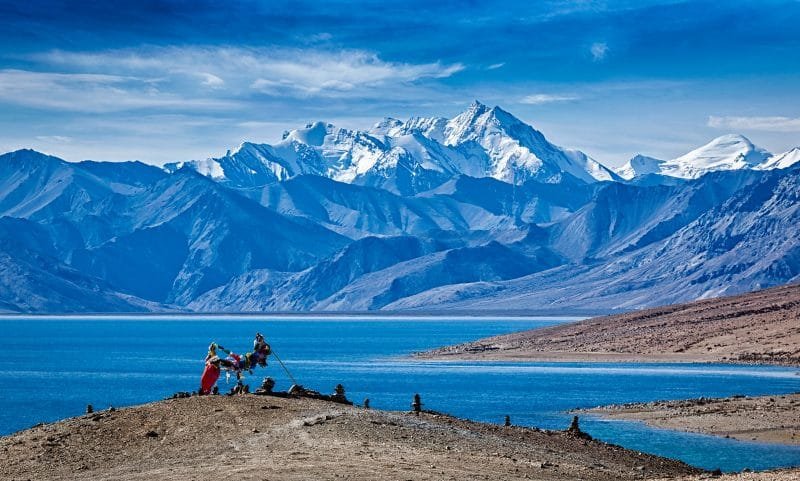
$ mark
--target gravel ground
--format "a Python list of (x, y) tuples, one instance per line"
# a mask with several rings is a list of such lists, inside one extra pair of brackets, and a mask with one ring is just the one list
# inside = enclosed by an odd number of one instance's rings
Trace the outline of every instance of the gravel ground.
[(174, 399), (110, 412), (105, 411), (28, 429), (0, 439), (0, 480), (196, 480), (222, 476), (238, 480), (384, 479), (389, 480), (446, 480), (480, 479), (597, 480), (672, 479), (703, 473), (680, 462), (636, 452), (562, 432), (548, 432), (518, 427), (505, 427), (471, 422), (433, 413), (414, 414), (369, 410), (309, 399), (287, 399), (250, 395), (230, 397), (215, 396)]

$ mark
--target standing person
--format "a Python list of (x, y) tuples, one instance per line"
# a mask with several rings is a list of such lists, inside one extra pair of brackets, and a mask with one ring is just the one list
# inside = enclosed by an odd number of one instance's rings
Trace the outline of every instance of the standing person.
[(201, 378), (200, 395), (206, 395), (211, 394), (213, 387), (216, 383), (220, 375), (220, 359), (216, 352), (217, 347), (218, 347), (216, 343), (211, 343), (205, 360), (205, 367)]

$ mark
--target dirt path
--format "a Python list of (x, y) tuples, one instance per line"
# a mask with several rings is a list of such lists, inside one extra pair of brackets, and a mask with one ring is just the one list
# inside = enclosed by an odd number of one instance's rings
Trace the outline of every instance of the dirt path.
[(368, 410), (313, 400), (283, 399), (250, 395), (233, 397), (214, 396), (170, 400), (116, 411), (97, 413), (37, 427), (0, 439), (0, 480), (176, 480), (209, 479), (264, 480), (354, 479), (418, 480), (465, 479), (614, 480), (671, 478), (701, 473), (680, 462), (652, 456), (558, 432), (481, 424), (429, 413), (419, 415)]
[(600, 407), (582, 411), (610, 418), (639, 420), (654, 426), (678, 430), (698, 432), (723, 436), (743, 440), (751, 440), (796, 445), (800, 445), (800, 392), (796, 394), (754, 397), (705, 398), (675, 401), (661, 401), (645, 403), (633, 403)]
[(591, 319), (585, 321), (489, 338), (418, 354), (419, 358), (440, 359), (641, 362), (722, 362), (771, 364), (800, 366), (800, 285), (790, 285), (736, 296), (695, 302)]

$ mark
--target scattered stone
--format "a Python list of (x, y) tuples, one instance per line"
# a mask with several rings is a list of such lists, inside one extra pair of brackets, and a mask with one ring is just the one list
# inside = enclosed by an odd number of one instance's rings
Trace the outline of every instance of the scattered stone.
[(249, 385), (245, 384), (240, 381), (229, 391), (228, 395), (234, 395), (249, 394), (250, 390)]
[(152, 438), (156, 438), (160, 435), (158, 433), (152, 430), (150, 431), (148, 431), (145, 435), (145, 437)]

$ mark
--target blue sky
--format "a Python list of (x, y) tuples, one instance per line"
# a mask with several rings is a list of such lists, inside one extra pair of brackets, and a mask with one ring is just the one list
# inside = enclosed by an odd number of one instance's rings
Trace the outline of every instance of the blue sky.
[(800, 143), (800, 0), (736, 1), (464, 1), (258, 2), (196, 1), (66, 2), (0, 0), (0, 152), (28, 146), (72, 160), (142, 160), (155, 163), (217, 156), (244, 140), (267, 142), (278, 140), (282, 131), (318, 119), (353, 128), (366, 128), (385, 116), (456, 115), (474, 99), (502, 107), (535, 126), (557, 144), (581, 149), (609, 166), (618, 166), (637, 152), (664, 158), (675, 157), (723, 133), (740, 132), (771, 151), (782, 152)]

